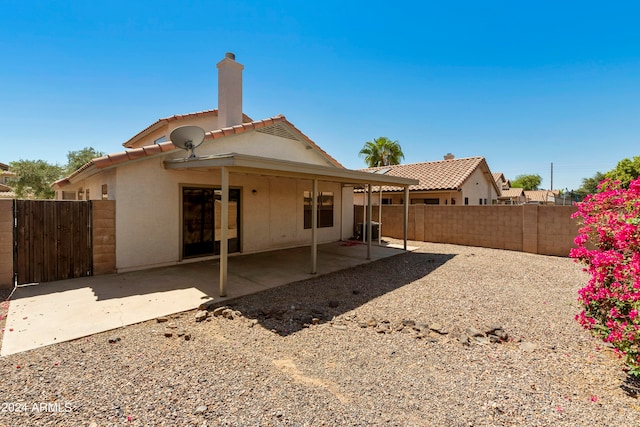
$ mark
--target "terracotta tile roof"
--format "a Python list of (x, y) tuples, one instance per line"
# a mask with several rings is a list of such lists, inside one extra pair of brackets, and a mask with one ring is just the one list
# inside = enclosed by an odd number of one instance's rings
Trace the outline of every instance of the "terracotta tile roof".
[[(163, 125), (175, 121), (197, 117), (214, 116), (218, 117), (218, 109), (213, 109), (211, 110), (207, 110), (191, 113), (179, 115), (175, 115), (159, 119), (144, 129), (122, 144), (125, 148), (131, 148), (134, 142), (150, 132), (159, 128)], [(254, 121), (250, 117), (243, 113), (243, 122), (246, 123)]]
[(554, 193), (548, 190), (525, 190), (524, 193), (528, 201), (547, 203), (555, 199)]
[(500, 198), (513, 198), (517, 197), (524, 196), (524, 190), (521, 188), (511, 188), (507, 189), (502, 189)]
[[(70, 183), (72, 178), (84, 171), (92, 167), (97, 169), (101, 169), (145, 157), (159, 154), (178, 149), (170, 140), (162, 143), (144, 146), (96, 158), (87, 163), (67, 177), (54, 182), (53, 185), (64, 186)], [(344, 167), (299, 130), (282, 115), (278, 115), (267, 119), (256, 121), (208, 132), (205, 135), (205, 140), (217, 139), (267, 127), (279, 123), (284, 123), (291, 127), (299, 136), (323, 155), (333, 164), (337, 167), (344, 169)]]
[(6, 171), (7, 170), (8, 170), (9, 165), (0, 162), (0, 170)]
[[(487, 170), (489, 170), (484, 157), (470, 157), (468, 158), (459, 158), (444, 160), (400, 165), (386, 166), (363, 169), (361, 170), (388, 175), (416, 179), (421, 182), (417, 185), (413, 185), (409, 186), (409, 191), (456, 190), (460, 188), (469, 176), (479, 167), (484, 164)], [(382, 191), (398, 191), (398, 188), (382, 186)]]

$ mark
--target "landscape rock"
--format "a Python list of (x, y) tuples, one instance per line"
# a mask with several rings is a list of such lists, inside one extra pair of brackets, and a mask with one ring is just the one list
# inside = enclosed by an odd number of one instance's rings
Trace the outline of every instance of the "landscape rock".
[(205, 310), (200, 310), (195, 313), (195, 321), (197, 322), (201, 322), (208, 318), (209, 314), (209, 312)]
[(201, 405), (196, 408), (194, 412), (196, 414), (202, 414), (207, 411), (208, 407), (204, 405)]
[(163, 323), (168, 321), (169, 319), (168, 317), (164, 316), (160, 317), (159, 317), (156, 319), (157, 323)]
[(116, 343), (122, 340), (121, 339), (120, 337), (112, 337), (108, 339), (108, 342), (114, 344), (112, 343)]
[[(225, 306), (215, 308), (212, 312), (212, 315), (215, 317), (222, 316), (222, 314), (224, 311), (229, 309), (229, 307)], [(268, 311), (262, 310), (263, 314), (266, 315), (270, 314), (270, 312)]]
[(448, 334), (448, 331), (441, 325), (437, 323), (434, 323), (429, 326), (429, 329), (439, 334), (444, 335)]
[(335, 300), (331, 300), (328, 302), (328, 306), (332, 308), (335, 308), (339, 306), (339, 301)]
[(485, 334), (478, 329), (473, 327), (468, 327), (465, 331), (467, 335), (468, 335), (471, 337), (483, 337)]

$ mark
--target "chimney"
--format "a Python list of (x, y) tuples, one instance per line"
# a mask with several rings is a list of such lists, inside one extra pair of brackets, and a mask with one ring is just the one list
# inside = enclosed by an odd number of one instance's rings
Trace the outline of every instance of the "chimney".
[(242, 110), (242, 75), (243, 65), (235, 61), (235, 53), (227, 52), (224, 59), (217, 64), (218, 72), (218, 126), (221, 128), (242, 124), (243, 113)]
[(444, 155), (444, 160), (451, 160), (455, 158), (455, 156), (451, 153), (446, 153), (448, 154)]

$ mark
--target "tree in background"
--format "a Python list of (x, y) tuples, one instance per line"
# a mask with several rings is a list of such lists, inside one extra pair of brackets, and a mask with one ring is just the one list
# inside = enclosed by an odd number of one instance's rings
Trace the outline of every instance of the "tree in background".
[(607, 179), (618, 180), (621, 182), (623, 188), (628, 188), (631, 181), (637, 179), (640, 175), (640, 156), (636, 156), (631, 159), (626, 158), (618, 162), (615, 168), (605, 174)]
[(525, 174), (521, 175), (517, 175), (515, 180), (511, 181), (511, 188), (522, 188), (525, 190), (538, 190), (540, 185), (542, 181), (542, 177), (537, 174)]
[(9, 163), (9, 170), (15, 173), (15, 177), (9, 178), (9, 184), (13, 189), (18, 198), (52, 199), (55, 195), (55, 191), (50, 187), (53, 182), (62, 177), (64, 169), (58, 165), (52, 165), (42, 160), (21, 160)]
[(9, 163), (9, 170), (15, 173), (15, 177), (10, 178), (8, 183), (12, 188), (18, 198), (51, 199), (55, 197), (55, 193), (51, 186), (55, 181), (61, 178), (65, 175), (69, 175), (94, 158), (105, 155), (91, 147), (86, 147), (81, 150), (68, 152), (67, 157), (68, 162), (66, 166), (53, 165), (43, 160), (21, 160)]
[(386, 137), (382, 136), (365, 143), (364, 147), (360, 150), (359, 155), (363, 157), (368, 166), (371, 167), (395, 165), (399, 164), (404, 157), (401, 147), (398, 141), (393, 141)]
[(583, 178), (581, 187), (575, 191), (575, 193), (581, 201), (583, 199), (589, 194), (594, 194), (598, 192), (598, 186), (600, 182), (606, 178), (605, 174), (600, 172), (596, 172), (595, 176), (588, 178)]
[(81, 150), (73, 151), (68, 152), (67, 157), (68, 162), (65, 170), (65, 174), (69, 175), (87, 163), (94, 158), (103, 156), (105, 154), (90, 147), (86, 147)]

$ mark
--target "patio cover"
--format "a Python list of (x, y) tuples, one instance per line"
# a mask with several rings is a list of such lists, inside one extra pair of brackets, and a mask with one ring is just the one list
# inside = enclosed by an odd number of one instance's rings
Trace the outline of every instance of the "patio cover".
[[(230, 183), (229, 173), (237, 173), (306, 179), (313, 182), (312, 197), (312, 211), (317, 212), (318, 181), (337, 182), (345, 185), (366, 186), (368, 190), (368, 218), (371, 218), (372, 210), (371, 205), (372, 185), (404, 187), (404, 249), (407, 250), (407, 233), (409, 186), (418, 184), (417, 180), (333, 167), (268, 158), (235, 153), (229, 153), (190, 158), (165, 160), (164, 164), (166, 169), (171, 170), (185, 169), (207, 171), (220, 171), (221, 177), (221, 225), (220, 248), (220, 297), (226, 296), (228, 253), (228, 194)], [(317, 270), (317, 216), (312, 214), (311, 264), (312, 268), (311, 273), (315, 274)], [(367, 238), (367, 260), (371, 255), (371, 238)], [(371, 219), (367, 224), (367, 236), (371, 236)]]

